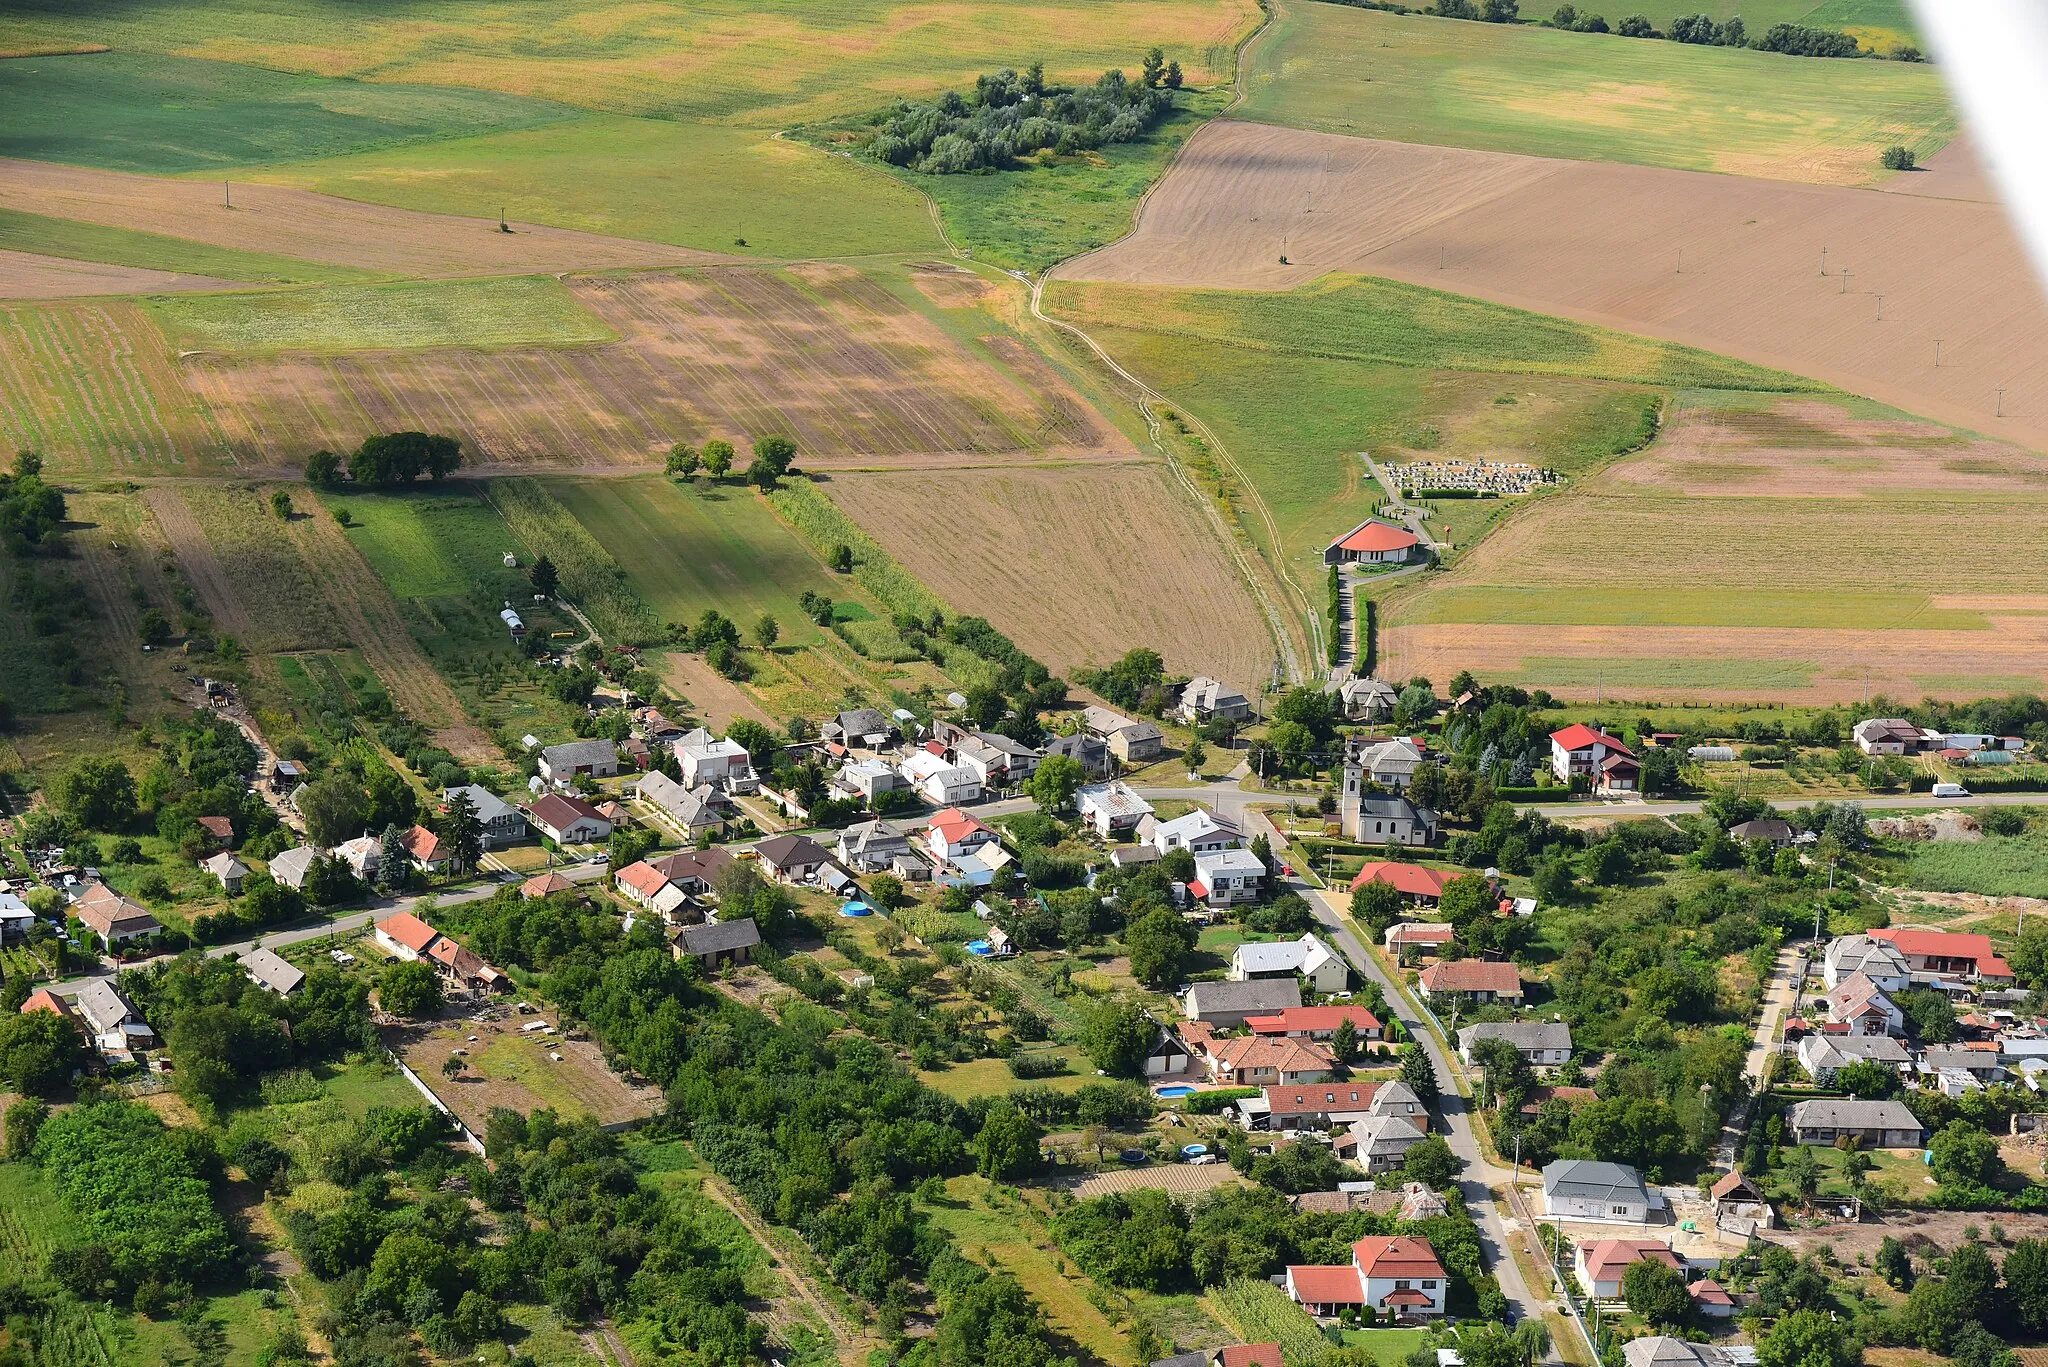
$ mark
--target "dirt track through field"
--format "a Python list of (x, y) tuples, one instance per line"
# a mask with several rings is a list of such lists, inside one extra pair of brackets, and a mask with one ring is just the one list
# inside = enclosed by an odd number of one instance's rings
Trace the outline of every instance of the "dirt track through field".
[(142, 496), (174, 550), (186, 577), (212, 617), (217, 631), (247, 639), (255, 628), (255, 620), (234, 589), (233, 583), (213, 546), (177, 490), (169, 486), (157, 486), (146, 490)]
[(387, 589), (324, 509), (292, 519), (292, 538), (320, 584), (336, 620), (401, 709), (415, 721), (433, 730), (436, 741), (464, 763), (492, 762), (503, 758), (487, 734), (465, 720), (459, 699), (418, 648)]
[(690, 249), (521, 223), (499, 233), (497, 221), (403, 210), (278, 186), (234, 183), (229, 191), (234, 207), (224, 207), (221, 182), (173, 179), (0, 157), (0, 206), (38, 214), (152, 232), (221, 246), (414, 277), (442, 277), (712, 262), (733, 259)]
[(78, 260), (10, 250), (0, 250), (0, 299), (35, 299), (103, 295), (120, 295), (175, 291), (235, 289), (239, 282), (204, 276)]
[(1258, 605), (1188, 496), (1171, 482), (1162, 464), (1128, 464), (996, 470), (837, 474), (823, 486), (829, 495), (914, 574), (960, 610), (985, 615), (1055, 670), (1082, 663), (1106, 665), (1137, 645), (1158, 649), (1173, 669), (1213, 675), (1249, 692), (1269, 678), (1275, 647)]
[[(1223, 120), (1200, 131), (1147, 201), (1131, 238), (1059, 269), (1065, 278), (1281, 291), (1336, 271), (1379, 275), (1692, 345), (1810, 376), (1926, 416), (2048, 449), (2048, 311), (2000, 207), (1977, 199), (1813, 186), (1619, 164), (1573, 162), (1359, 139)], [(1953, 193), (1967, 197), (1981, 181), (1959, 168), (1946, 179)]]

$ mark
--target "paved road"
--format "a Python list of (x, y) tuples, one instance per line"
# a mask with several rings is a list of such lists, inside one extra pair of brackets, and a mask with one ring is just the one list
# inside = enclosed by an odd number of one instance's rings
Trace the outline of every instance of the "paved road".
[(1421, 1043), (1435, 1070), (1439, 1086), (1439, 1108), (1450, 1148), (1466, 1164), (1466, 1177), (1460, 1184), (1468, 1209), (1478, 1220), (1481, 1243), (1488, 1262), (1518, 1321), (1533, 1317), (1540, 1320), (1549, 1303), (1532, 1294), (1508, 1248), (1509, 1224), (1495, 1197), (1493, 1188), (1510, 1184), (1513, 1174), (1485, 1158), (1473, 1129), (1467, 1100), (1459, 1095), (1448, 1058), (1420, 1017), (1411, 1010), (1391, 979), (1350, 927), (1343, 902), (1334, 894), (1311, 888), (1296, 880), (1289, 889), (1302, 895), (1355, 971), (1381, 985), (1390, 1010), (1413, 1038)]
[[(271, 949), (369, 928), (373, 922), (413, 908), (424, 898), (432, 896), (441, 907), (452, 906), (494, 895), (505, 882), (524, 881), (523, 875), (513, 874), (494, 882), (446, 892), (426, 893), (395, 899), (375, 899), (369, 909), (352, 909), (263, 931), (247, 940), (207, 947), (206, 953), (209, 958), (248, 954), (259, 943)], [(95, 971), (46, 985), (60, 995), (74, 996), (94, 979), (113, 977), (118, 970), (101, 961)], [(556, 870), (574, 882), (601, 880), (609, 870), (598, 866), (574, 866)]]
[[(2039, 805), (2048, 802), (2048, 793), (2003, 793), (1937, 798), (1924, 794), (1891, 796), (1878, 794), (1770, 799), (1768, 805), (1781, 812), (1826, 801), (1856, 803), (1871, 811), (1918, 810), (2014, 805)], [(1525, 809), (1556, 817), (1573, 816), (1641, 817), (1698, 814), (1704, 809), (1702, 801), (1666, 801), (1613, 800), (1528, 805)]]

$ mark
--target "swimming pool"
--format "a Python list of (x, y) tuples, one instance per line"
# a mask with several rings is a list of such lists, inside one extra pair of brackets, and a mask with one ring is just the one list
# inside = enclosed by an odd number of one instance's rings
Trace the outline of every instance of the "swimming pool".
[(1157, 1094), (1162, 1097), (1173, 1098), (1183, 1097), (1193, 1094), (1196, 1089), (1189, 1085), (1174, 1085), (1157, 1088)]
[(969, 953), (982, 957), (991, 957), (995, 951), (987, 940), (974, 940), (967, 943), (965, 947)]

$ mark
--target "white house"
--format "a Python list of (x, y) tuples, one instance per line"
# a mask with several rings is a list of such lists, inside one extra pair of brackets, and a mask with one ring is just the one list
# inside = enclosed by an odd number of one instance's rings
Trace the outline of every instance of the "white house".
[(1244, 843), (1242, 833), (1236, 825), (1205, 808), (1198, 808), (1184, 815), (1155, 825), (1150, 842), (1163, 854), (1176, 849), (1185, 849), (1197, 855), (1241, 847)]
[(1551, 734), (1553, 772), (1560, 781), (1569, 782), (1574, 778), (1583, 779), (1592, 790), (1600, 792), (1634, 791), (1639, 787), (1640, 765), (1629, 748), (1617, 739), (1583, 724), (1574, 724)]
[(1861, 721), (1852, 729), (1852, 737), (1861, 753), (1873, 756), (1897, 756), (1916, 752), (1923, 748), (1922, 730), (1908, 720), (1893, 718), (1874, 718)]
[(114, 1059), (128, 1059), (134, 1050), (153, 1048), (157, 1042), (154, 1033), (133, 1006), (117, 989), (111, 980), (102, 978), (88, 982), (73, 1001), (73, 1007), (94, 1045), (102, 1054)]
[(1195, 855), (1196, 876), (1188, 885), (1190, 892), (1213, 909), (1256, 901), (1265, 876), (1265, 866), (1258, 856), (1247, 850), (1232, 848)]
[(1830, 942), (1823, 958), (1823, 982), (1831, 991), (1859, 973), (1887, 994), (1906, 990), (1910, 985), (1911, 970), (1906, 955), (1894, 945), (1866, 934), (1839, 936)]
[(1347, 765), (1347, 785), (1350, 791), (1357, 792), (1360, 788), (1350, 779), (1349, 770), (1354, 767), (1378, 786), (1403, 792), (1412, 782), (1415, 769), (1425, 760), (1425, 751), (1410, 740), (1394, 739), (1360, 746), (1354, 753), (1351, 765)]
[(1105, 839), (1111, 839), (1134, 830), (1154, 809), (1120, 780), (1106, 783), (1083, 785), (1075, 797), (1080, 818)]
[(1351, 1264), (1326, 1266), (1300, 1265), (1287, 1267), (1283, 1281), (1288, 1294), (1310, 1314), (1325, 1319), (1347, 1309), (1371, 1308), (1376, 1312), (1391, 1311), (1397, 1318), (1423, 1320), (1442, 1316), (1447, 1294), (1447, 1277), (1428, 1240), (1410, 1236), (1375, 1236), (1355, 1242)]
[(1525, 1062), (1534, 1067), (1560, 1067), (1570, 1059), (1573, 1048), (1570, 1027), (1562, 1022), (1489, 1022), (1464, 1027), (1458, 1031), (1458, 1047), (1461, 1058), (1470, 1066), (1476, 1062), (1475, 1047), (1487, 1039), (1504, 1039), (1515, 1047)]
[(1398, 690), (1384, 681), (1369, 677), (1351, 677), (1334, 686), (1347, 720), (1375, 723), (1390, 720), (1398, 701)]
[(527, 821), (535, 828), (559, 845), (596, 842), (609, 839), (614, 824), (589, 803), (576, 796), (550, 793), (541, 797), (526, 810)]
[(1605, 1223), (1648, 1223), (1652, 1210), (1663, 1210), (1663, 1199), (1649, 1192), (1636, 1169), (1625, 1165), (1595, 1160), (1559, 1159), (1542, 1169), (1545, 1214), (1557, 1220), (1584, 1220)]
[(907, 786), (902, 777), (888, 761), (878, 758), (868, 758), (853, 761), (844, 766), (835, 778), (836, 785), (843, 790), (872, 804), (879, 794), (897, 791)]
[(1439, 819), (1436, 812), (1416, 805), (1405, 796), (1364, 793), (1355, 780), (1361, 771), (1354, 765), (1345, 768), (1345, 794), (1340, 800), (1340, 817), (1346, 837), (1360, 843), (1382, 845), (1389, 843), (1412, 848), (1428, 847), (1435, 842)]
[(400, 912), (376, 924), (374, 937), (378, 945), (397, 958), (409, 961), (420, 959), (439, 935), (433, 928), (410, 913)]
[(858, 872), (876, 872), (889, 870), (898, 858), (911, 853), (909, 838), (878, 818), (845, 827), (841, 832), (837, 842), (836, 854), (842, 864)]
[(1265, 978), (1302, 977), (1313, 991), (1326, 994), (1344, 990), (1348, 984), (1350, 970), (1343, 959), (1314, 933), (1304, 933), (1299, 939), (1265, 943), (1242, 943), (1235, 948), (1229, 976), (1231, 981), (1248, 981)]
[(954, 743), (954, 754), (957, 762), (975, 770), (985, 788), (1005, 788), (1020, 782), (1034, 772), (1042, 757), (1040, 751), (998, 733), (976, 732)]
[(1658, 1241), (1639, 1239), (1604, 1239), (1577, 1243), (1574, 1254), (1575, 1271), (1580, 1282), (1597, 1300), (1618, 1300), (1623, 1294), (1623, 1279), (1628, 1268), (1641, 1261), (1657, 1262), (1683, 1275), (1686, 1263), (1673, 1249)]
[(929, 750), (919, 749), (899, 765), (899, 771), (910, 787), (934, 805), (952, 805), (980, 800), (983, 790), (981, 780), (973, 768), (953, 763)]
[(366, 882), (376, 882), (380, 876), (382, 857), (381, 841), (379, 837), (366, 834), (342, 843), (334, 848), (333, 856), (345, 862), (356, 877)]
[(732, 792), (749, 792), (759, 787), (749, 752), (736, 742), (714, 736), (700, 726), (674, 742), (672, 748), (681, 771), (683, 786), (692, 789), (708, 785)]
[(1243, 693), (1207, 676), (1195, 676), (1182, 690), (1178, 710), (1184, 722), (1194, 726), (1218, 718), (1242, 722), (1251, 719), (1255, 713), (1252, 704)]
[(998, 842), (996, 832), (973, 816), (954, 807), (934, 813), (924, 830), (925, 846), (940, 863), (948, 863)]
[(1903, 1010), (1862, 971), (1850, 976), (1826, 994), (1828, 1017), (1835, 1023), (1847, 1024), (1852, 1035), (1879, 1035), (1904, 1033), (1905, 1017)]
[(538, 763), (540, 776), (557, 787), (567, 786), (578, 774), (595, 778), (614, 776), (620, 772), (620, 763), (616, 746), (611, 741), (602, 739), (587, 739), (547, 746), (541, 751)]

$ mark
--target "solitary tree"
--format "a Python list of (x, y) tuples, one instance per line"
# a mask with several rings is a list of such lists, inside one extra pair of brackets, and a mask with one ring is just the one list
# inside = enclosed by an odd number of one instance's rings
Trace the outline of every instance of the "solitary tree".
[(851, 547), (845, 543), (836, 543), (832, 546), (828, 559), (829, 566), (838, 573), (850, 574), (854, 567), (854, 555)]
[(552, 598), (556, 595), (559, 584), (558, 572), (551, 559), (543, 553), (535, 562), (530, 571), (530, 579), (536, 592), (545, 597)]
[(1427, 1106), (1433, 1105), (1439, 1093), (1439, 1087), (1436, 1072), (1421, 1044), (1412, 1042), (1403, 1048), (1401, 1055), (1400, 1080)]
[(1642, 1259), (1628, 1266), (1623, 1275), (1624, 1298), (1630, 1309), (1652, 1325), (1661, 1328), (1683, 1328), (1690, 1318), (1691, 1302), (1683, 1279), (1677, 1271), (1663, 1263), (1652, 1259)]
[(665, 473), (673, 477), (689, 478), (694, 475), (701, 464), (701, 457), (696, 448), (678, 441), (669, 451), (665, 464)]
[(797, 454), (797, 448), (789, 438), (779, 435), (769, 435), (756, 440), (753, 444), (753, 454), (757, 462), (765, 462), (778, 477), (787, 473)]
[(458, 1055), (450, 1054), (444, 1061), (440, 1069), (445, 1077), (452, 1080), (460, 1076), (465, 1070), (464, 1060)]
[(281, 488), (273, 491), (269, 500), (273, 513), (282, 520), (289, 520), (294, 511), (291, 495), (287, 490)]
[(1349, 1064), (1357, 1052), (1357, 1032), (1353, 1021), (1347, 1016), (1339, 1022), (1332, 1035), (1330, 1047), (1333, 1058), (1340, 1064)]
[(764, 650), (772, 649), (779, 637), (780, 631), (778, 621), (771, 615), (764, 612), (755, 624), (754, 633), (757, 644)]
[(736, 454), (732, 445), (722, 439), (713, 439), (705, 444), (702, 455), (703, 468), (714, 480), (724, 478), (731, 470)]
[(1071, 805), (1085, 775), (1081, 764), (1070, 756), (1054, 755), (1043, 760), (1025, 783), (1025, 790), (1043, 813), (1056, 814), (1065, 810)]
[(411, 1019), (421, 1019), (438, 1013), (441, 1005), (441, 988), (439, 978), (431, 967), (419, 960), (394, 963), (385, 969), (378, 983), (378, 999), (383, 1008), (393, 1014)]
[(1038, 1147), (1042, 1132), (1036, 1121), (1009, 1102), (998, 1102), (988, 1108), (983, 1125), (972, 1144), (978, 1175), (993, 1179), (1007, 1179), (1035, 1167), (1039, 1157)]
[(1139, 1076), (1154, 1040), (1156, 1029), (1140, 1007), (1127, 1001), (1111, 1001), (1099, 1005), (1086, 1017), (1081, 1038), (1082, 1048), (1097, 1068), (1112, 1076)]
[(477, 810), (468, 793), (459, 790), (447, 797), (439, 834), (447, 845), (451, 864), (457, 872), (466, 872), (475, 868), (482, 855), (482, 830)]

